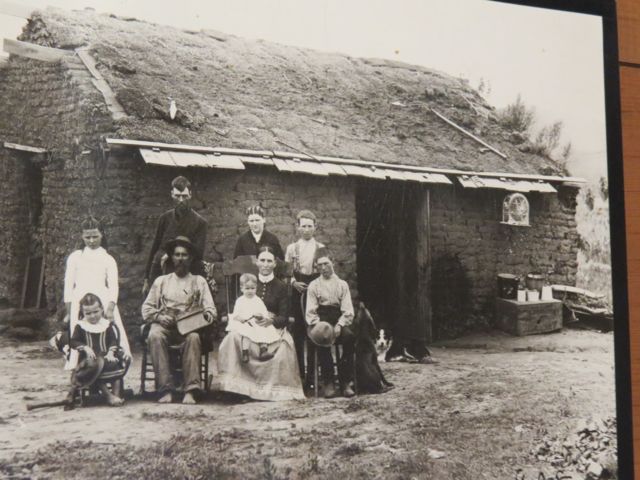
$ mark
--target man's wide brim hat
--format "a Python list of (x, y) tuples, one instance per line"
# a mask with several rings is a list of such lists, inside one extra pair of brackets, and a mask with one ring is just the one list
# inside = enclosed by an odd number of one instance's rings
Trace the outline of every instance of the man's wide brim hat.
[(79, 388), (83, 388), (91, 385), (95, 382), (102, 372), (104, 367), (104, 358), (100, 356), (96, 356), (95, 362), (91, 362), (85, 359), (81, 361), (73, 372), (71, 381), (74, 387)]
[(327, 322), (323, 321), (320, 321), (309, 327), (308, 332), (308, 336), (311, 341), (316, 345), (322, 347), (328, 347), (334, 344), (335, 340), (335, 334), (333, 326)]
[(201, 253), (196, 246), (192, 243), (188, 237), (184, 236), (178, 236), (166, 242), (164, 246), (164, 250), (167, 254), (172, 255), (173, 251), (176, 246), (186, 247), (192, 257), (201, 258)]

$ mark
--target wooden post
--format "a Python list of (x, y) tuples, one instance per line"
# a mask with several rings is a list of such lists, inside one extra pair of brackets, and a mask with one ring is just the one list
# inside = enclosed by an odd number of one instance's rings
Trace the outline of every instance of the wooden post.
[(38, 278), (38, 283), (36, 303), (36, 308), (42, 308), (42, 298), (44, 286), (45, 259), (44, 255), (43, 255), (39, 273)]
[(27, 290), (29, 273), (31, 261), (31, 257), (28, 257), (27, 259), (24, 276), (23, 281), (23, 285), (22, 290), (20, 307), (25, 309), (26, 303), (26, 294)]
[(425, 327), (426, 337), (425, 339), (427, 344), (433, 342), (432, 325), (431, 296), (431, 253), (430, 248), (431, 244), (430, 239), (430, 189), (425, 189), (422, 194), (416, 210), (416, 260), (418, 272), (417, 307), (418, 321), (423, 323)]

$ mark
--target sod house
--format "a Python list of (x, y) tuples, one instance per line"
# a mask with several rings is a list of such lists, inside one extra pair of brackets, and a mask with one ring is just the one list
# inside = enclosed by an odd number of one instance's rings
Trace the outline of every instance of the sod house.
[(247, 229), (244, 209), (257, 201), (267, 210), (267, 226), (285, 245), (295, 239), (295, 215), (299, 209), (311, 208), (319, 217), (317, 238), (328, 245), (337, 258), (336, 272), (350, 283), (355, 296), (369, 306), (378, 322), (393, 331), (395, 336), (429, 341), (492, 323), (497, 273), (543, 272), (551, 283), (574, 284), (577, 265), (576, 198), (579, 179), (566, 177), (550, 159), (533, 153), (529, 142), (498, 125), (493, 107), (463, 81), (427, 68), (383, 60), (357, 58), (244, 39), (211, 31), (188, 31), (86, 11), (46, 10), (32, 13), (19, 41), (4, 40), (4, 49), (12, 55), (0, 67), (0, 166), (4, 183), (0, 196), (0, 243), (6, 258), (0, 273), (0, 297), (6, 306), (61, 308), (65, 258), (80, 245), (80, 218), (89, 212), (105, 221), (109, 251), (117, 259), (120, 275), (120, 307), (127, 326), (138, 325), (144, 267), (159, 214), (171, 207), (170, 180), (183, 173), (194, 183), (194, 208), (209, 221), (205, 258), (217, 261), (231, 258), (237, 236)]

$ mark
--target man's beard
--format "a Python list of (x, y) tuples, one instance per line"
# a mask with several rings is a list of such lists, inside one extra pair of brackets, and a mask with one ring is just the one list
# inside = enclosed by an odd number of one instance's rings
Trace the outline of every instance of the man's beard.
[(174, 267), (176, 275), (182, 276), (189, 272), (189, 266), (190, 266), (188, 262), (181, 261), (177, 263), (176, 263)]
[(189, 205), (186, 203), (178, 203), (175, 207), (176, 212), (180, 214), (182, 214), (186, 213), (189, 209)]

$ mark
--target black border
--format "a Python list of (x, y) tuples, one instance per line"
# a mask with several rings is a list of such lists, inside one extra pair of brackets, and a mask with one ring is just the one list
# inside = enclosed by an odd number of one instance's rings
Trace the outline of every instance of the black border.
[(610, 215), (611, 253), (613, 300), (615, 316), (615, 328), (614, 337), (618, 447), (618, 479), (633, 479), (633, 444), (632, 413), (629, 320), (624, 201), (620, 88), (616, 7), (614, 0), (491, 0), (495, 2), (589, 14), (602, 17), (604, 65), (605, 105)]

